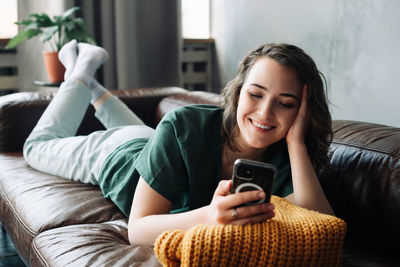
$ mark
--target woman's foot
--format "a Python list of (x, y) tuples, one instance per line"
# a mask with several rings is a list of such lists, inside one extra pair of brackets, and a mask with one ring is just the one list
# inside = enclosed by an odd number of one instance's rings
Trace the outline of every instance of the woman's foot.
[(104, 49), (100, 47), (85, 43), (78, 43), (78, 55), (75, 66), (70, 77), (79, 75), (83, 73), (84, 74), (90, 77), (93, 77), (96, 71), (103, 63), (107, 61), (109, 57), (108, 52)]
[(61, 48), (59, 55), (60, 61), (63, 63), (66, 69), (65, 80), (76, 80), (84, 84), (90, 91), (92, 95), (91, 103), (93, 104), (98, 99), (107, 91), (104, 87), (93, 78), (95, 72), (108, 58), (108, 54), (106, 50), (100, 47), (84, 43), (77, 43), (76, 40), (72, 40)]
[(76, 61), (78, 56), (77, 51), (77, 41), (74, 39), (63, 46), (59, 52), (58, 56), (61, 62), (64, 66), (66, 70), (64, 76), (64, 80), (65, 80), (69, 79), (70, 75), (72, 72), (75, 66)]

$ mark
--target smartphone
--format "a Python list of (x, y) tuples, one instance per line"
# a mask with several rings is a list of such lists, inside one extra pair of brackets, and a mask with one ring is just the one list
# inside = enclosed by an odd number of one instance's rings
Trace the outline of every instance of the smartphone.
[(253, 190), (263, 190), (266, 194), (266, 198), (258, 201), (254, 201), (243, 204), (245, 205), (252, 205), (262, 203), (269, 203), (272, 191), (273, 183), (276, 173), (276, 168), (271, 164), (251, 160), (243, 159), (237, 159), (234, 164), (232, 177), (233, 185), (230, 191), (232, 193), (236, 193)]

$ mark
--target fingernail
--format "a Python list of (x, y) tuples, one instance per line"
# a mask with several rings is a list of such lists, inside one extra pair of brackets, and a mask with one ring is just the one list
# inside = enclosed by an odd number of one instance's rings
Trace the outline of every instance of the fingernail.
[(265, 198), (266, 196), (264, 191), (260, 191), (259, 194), (260, 199), (261, 198)]
[(266, 204), (266, 209), (272, 211), (274, 208), (273, 204), (269, 203)]

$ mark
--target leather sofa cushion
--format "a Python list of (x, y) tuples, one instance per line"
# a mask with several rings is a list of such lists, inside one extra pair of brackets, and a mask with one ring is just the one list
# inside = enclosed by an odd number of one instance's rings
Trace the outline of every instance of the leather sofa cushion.
[(153, 252), (153, 247), (149, 246), (130, 246), (127, 237), (127, 219), (123, 219), (110, 222), (94, 224), (86, 224), (67, 226), (55, 229), (49, 230), (40, 234), (33, 240), (30, 261), (30, 266), (131, 266), (161, 266)]
[(86, 223), (97, 223), (124, 218), (126, 218), (111, 201), (105, 199), (97, 186), (75, 182), (42, 173), (29, 167), (23, 158), (21, 153), (14, 153), (12, 154), (0, 154), (0, 214), (2, 222), (14, 243), (24, 260), (28, 259), (32, 239), (38, 234), (49, 229), (70, 225)]

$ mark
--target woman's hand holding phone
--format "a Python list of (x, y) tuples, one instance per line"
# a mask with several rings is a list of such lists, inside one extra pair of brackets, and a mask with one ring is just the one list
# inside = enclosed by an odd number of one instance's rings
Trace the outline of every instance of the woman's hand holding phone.
[(252, 202), (257, 202), (266, 198), (266, 193), (262, 190), (256, 190), (248, 191), (232, 194), (230, 192), (232, 185), (232, 180), (221, 180), (215, 192), (211, 203), (207, 206), (206, 213), (206, 219), (208, 224), (229, 224), (242, 225), (258, 223), (274, 217), (274, 205), (271, 203), (262, 203), (251, 205), (244, 205), (245, 203)]

